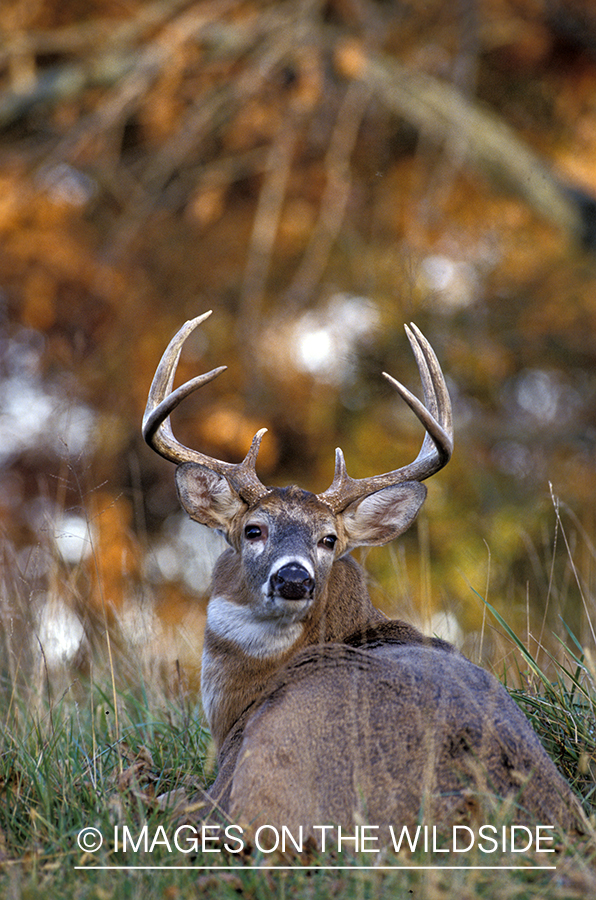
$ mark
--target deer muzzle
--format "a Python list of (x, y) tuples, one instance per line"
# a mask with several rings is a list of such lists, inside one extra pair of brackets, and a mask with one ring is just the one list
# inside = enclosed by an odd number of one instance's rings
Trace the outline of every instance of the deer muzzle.
[(287, 563), (281, 567), (278, 571), (272, 574), (270, 578), (270, 588), (273, 594), (281, 597), (287, 600), (299, 600), (310, 599), (314, 593), (315, 582), (306, 568), (298, 563)]

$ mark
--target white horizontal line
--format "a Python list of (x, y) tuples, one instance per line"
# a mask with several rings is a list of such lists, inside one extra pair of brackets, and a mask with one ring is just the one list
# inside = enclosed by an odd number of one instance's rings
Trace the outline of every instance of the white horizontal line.
[(427, 865), (379, 866), (326, 866), (322, 865), (282, 866), (267, 865), (259, 866), (224, 866), (138, 865), (121, 866), (117, 865), (107, 866), (74, 866), (74, 870), (169, 870), (227, 870), (240, 871), (283, 870), (288, 871), (313, 870), (349, 870), (356, 871), (369, 870), (373, 871), (434, 870), (498, 870), (521, 871), (556, 870), (556, 866), (511, 866), (503, 865), (497, 866), (467, 865), (441, 865), (431, 866)]

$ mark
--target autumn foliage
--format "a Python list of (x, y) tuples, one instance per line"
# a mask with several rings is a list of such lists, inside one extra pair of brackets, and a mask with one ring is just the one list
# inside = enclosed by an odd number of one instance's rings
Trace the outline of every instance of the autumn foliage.
[[(595, 585), (577, 582), (574, 568), (593, 579), (596, 412), (596, 15), (589, 0), (485, 0), (476, 4), (367, 0), (156, 0), (152, 2), (17, 0), (0, 8), (0, 371), (3, 444), (0, 450), (0, 522), (23, 581), (45, 591), (55, 565), (66, 602), (78, 609), (118, 611), (141, 603), (174, 622), (201, 604), (209, 577), (184, 578), (186, 561), (216, 548), (197, 549), (183, 538), (171, 468), (142, 445), (139, 424), (153, 370), (167, 341), (184, 320), (213, 307), (215, 315), (184, 351), (180, 379), (225, 362), (229, 371), (177, 413), (175, 429), (185, 443), (234, 461), (243, 455), (257, 427), (268, 426), (258, 468), (262, 480), (322, 489), (331, 481), (334, 446), (341, 445), (355, 477), (393, 468), (415, 455), (422, 437), (417, 421), (382, 386), (383, 368), (417, 389), (417, 375), (403, 334), (402, 323), (414, 320), (431, 340), (448, 375), (456, 412), (456, 453), (448, 468), (432, 482), (425, 516), (394, 553), (374, 550), (368, 562), (377, 596), (388, 611), (427, 620), (444, 609), (456, 615), (463, 630), (477, 635), (484, 615), (479, 593), (524, 624), (528, 602), (532, 620), (559, 631), (560, 615), (583, 637), (587, 627), (583, 601)], [(61, 551), (65, 515), (87, 523), (81, 557)], [(54, 561), (31, 569), (41, 541)]]

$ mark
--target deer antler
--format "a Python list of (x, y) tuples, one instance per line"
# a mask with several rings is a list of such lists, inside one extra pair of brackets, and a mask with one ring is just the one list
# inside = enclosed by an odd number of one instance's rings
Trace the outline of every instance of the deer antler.
[(337, 514), (346, 508), (353, 501), (376, 492), (386, 487), (409, 481), (421, 481), (433, 475), (449, 461), (453, 450), (453, 438), (451, 402), (441, 367), (430, 344), (415, 325), (410, 326), (405, 329), (419, 368), (424, 394), (424, 404), (413, 395), (409, 390), (387, 373), (382, 373), (414, 412), (427, 430), (419, 454), (412, 463), (388, 473), (361, 479), (353, 479), (348, 475), (342, 450), (337, 448), (334, 478), (330, 487), (317, 496)]
[(143, 437), (150, 447), (165, 458), (177, 464), (189, 462), (202, 465), (226, 478), (230, 484), (243, 499), (251, 505), (267, 493), (269, 489), (262, 484), (256, 475), (255, 463), (262, 438), (267, 429), (263, 428), (256, 433), (246, 456), (241, 463), (233, 464), (207, 456), (180, 443), (174, 436), (169, 419), (170, 414), (182, 400), (199, 388), (212, 381), (225, 370), (225, 366), (217, 368), (205, 374), (196, 377), (172, 391), (177, 366), (183, 344), (195, 328), (211, 315), (210, 311), (185, 323), (168, 345), (158, 366), (150, 389), (142, 426)]
[[(451, 404), (443, 373), (432, 347), (414, 324), (405, 329), (417, 362), (423, 387), (424, 403), (417, 399), (409, 390), (387, 373), (382, 373), (414, 412), (427, 430), (419, 454), (412, 463), (388, 473), (361, 479), (353, 479), (348, 475), (342, 451), (337, 448), (334, 478), (329, 488), (317, 496), (337, 514), (353, 501), (387, 487), (409, 481), (422, 481), (435, 473), (449, 461), (453, 448)], [(223, 476), (246, 502), (253, 503), (270, 491), (257, 478), (255, 467), (259, 447), (266, 429), (259, 430), (255, 435), (245, 459), (240, 463), (234, 464), (215, 459), (183, 445), (174, 437), (169, 420), (170, 414), (186, 396), (214, 379), (225, 370), (225, 366), (196, 377), (172, 391), (177, 364), (183, 345), (190, 333), (210, 315), (210, 311), (185, 323), (171, 341), (163, 355), (153, 379), (143, 420), (143, 435), (148, 445), (165, 458), (178, 464), (187, 462), (198, 463)]]

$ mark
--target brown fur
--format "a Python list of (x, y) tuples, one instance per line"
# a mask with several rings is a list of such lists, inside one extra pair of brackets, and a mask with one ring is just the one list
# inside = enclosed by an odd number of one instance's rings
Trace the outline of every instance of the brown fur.
[[(212, 735), (219, 746), (245, 709), (261, 696), (281, 668), (306, 646), (322, 644), (341, 640), (345, 631), (345, 623), (349, 623), (350, 630), (364, 630), (375, 624), (386, 622), (387, 618), (372, 605), (364, 584), (363, 572), (351, 557), (345, 557), (335, 563), (327, 589), (321, 603), (314, 607), (305, 621), (305, 628), (300, 640), (280, 656), (261, 659), (238, 654), (232, 643), (207, 629), (205, 635), (205, 648), (214, 656), (221, 660), (223, 670), (225, 660), (226, 688), (215, 718), (211, 722)], [(213, 593), (218, 594), (237, 577), (239, 561), (237, 555), (228, 550), (219, 560), (215, 571)], [(333, 598), (333, 610), (324, 602), (328, 597)], [(416, 629), (403, 625), (414, 634)]]
[(267, 824), (312, 834), (314, 826), (331, 822), (350, 829), (360, 822), (378, 825), (415, 825), (422, 818), (432, 824), (443, 825), (488, 814), (493, 798), (510, 798), (513, 820), (582, 829), (582, 815), (578, 802), (544, 750), (522, 713), (496, 679), (452, 650), (422, 641), (373, 641), (369, 645), (354, 647), (342, 644), (315, 647), (298, 654), (229, 735), (220, 755), (221, 772), (211, 791), (231, 817), (247, 827)]

